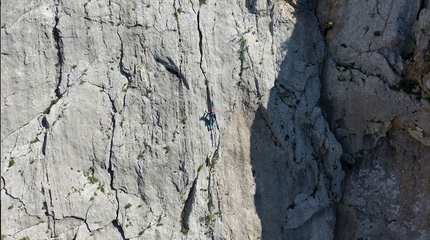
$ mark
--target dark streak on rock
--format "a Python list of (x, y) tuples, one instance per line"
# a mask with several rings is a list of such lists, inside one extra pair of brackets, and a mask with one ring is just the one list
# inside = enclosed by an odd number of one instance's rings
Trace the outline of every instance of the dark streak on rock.
[(42, 119), (41, 123), (43, 128), (45, 129), (44, 140), (43, 138), (42, 149), (42, 154), (45, 155), (46, 155), (47, 138), (48, 134), (47, 135), (47, 131), (50, 127), (50, 126), (46, 118), (46, 117), (45, 115)]
[(189, 220), (193, 205), (195, 198), (196, 192), (196, 188), (198, 177), (198, 172), (197, 175), (193, 183), (187, 198), (185, 202), (184, 207), (181, 214), (181, 223), (182, 227), (186, 229), (187, 232), (189, 229)]
[(202, 40), (203, 42), (203, 36), (200, 24), (200, 9), (197, 14), (197, 24), (199, 36), (199, 47), (200, 57), (199, 66), (202, 73), (205, 77), (205, 81), (206, 80), (206, 76), (204, 71), (202, 67), (203, 55), (203, 45)]
[(124, 44), (122, 39), (119, 33), (117, 33), (118, 36), (120, 40), (121, 44), (120, 52), (121, 52), (119, 64), (120, 73), (124, 76), (125, 76), (128, 82), (130, 83), (131, 81), (131, 74), (125, 69), (123, 60), (124, 58)]
[(122, 239), (128, 239), (126, 238), (125, 237), (124, 231), (121, 225), (119, 224), (117, 219), (116, 219), (112, 221), (112, 225), (116, 228), (117, 228), (119, 232), (121, 235)]
[[(110, 187), (114, 192), (115, 190), (115, 195), (117, 203), (119, 203), (119, 199), (118, 198), (117, 190), (114, 186), (114, 179), (113, 160), (115, 157), (113, 153), (114, 139), (116, 124), (115, 113), (117, 113), (117, 110), (115, 106), (114, 101), (110, 95), (108, 95), (111, 102), (112, 108), (113, 113), (111, 117), (112, 127), (110, 142), (109, 155), (109, 166), (107, 170), (110, 176)], [(119, 204), (118, 205), (118, 209), (117, 207), (116, 214), (117, 218), (116, 219), (112, 221), (112, 225), (117, 228), (122, 237), (122, 239), (126, 239), (125, 236), (124, 231), (122, 227), (118, 222), (119, 210)]]
[(188, 90), (190, 88), (186, 79), (182, 74), (179, 69), (173, 61), (168, 57), (166, 57), (167, 61), (156, 57), (155, 60), (158, 64), (159, 63), (164, 66), (167, 71), (172, 74), (176, 76), (184, 85)]
[(58, 4), (56, 8), (55, 24), (52, 32), (55, 42), (57, 50), (58, 63), (58, 68), (57, 72), (58, 78), (57, 86), (55, 90), (55, 94), (57, 98), (61, 98), (62, 94), (59, 88), (62, 81), (62, 66), (64, 61), (63, 56), (64, 58), (63, 51), (63, 44), (61, 36), (61, 32), (57, 27), (59, 22), (58, 11)]

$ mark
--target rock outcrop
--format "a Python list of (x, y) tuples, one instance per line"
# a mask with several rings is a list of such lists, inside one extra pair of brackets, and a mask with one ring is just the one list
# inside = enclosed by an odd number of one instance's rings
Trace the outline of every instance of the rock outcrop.
[(317, 13), (321, 23), (333, 21), (333, 27), (326, 31), (327, 55), (323, 70), (323, 89), (322, 100), (332, 130), (342, 145), (346, 174), (343, 197), (337, 209), (336, 239), (430, 239), (429, 225), (430, 201), (429, 197), (430, 151), (430, 113), (429, 103), (430, 65), (429, 50), (430, 28), (429, 1), (319, 1)]
[[(239, 2), (201, 0), (127, 1), (44, 1), (3, 2), (1, 18), (1, 227), (2, 239), (138, 239), (350, 239), (374, 237), (428, 239), (429, 139), (429, 1), (399, 1), (387, 3), (376, 1), (272, 1), (250, 0)], [(210, 130), (203, 112), (213, 106), (217, 114), (216, 129)], [(335, 22), (331, 27), (324, 25), (328, 21)]]

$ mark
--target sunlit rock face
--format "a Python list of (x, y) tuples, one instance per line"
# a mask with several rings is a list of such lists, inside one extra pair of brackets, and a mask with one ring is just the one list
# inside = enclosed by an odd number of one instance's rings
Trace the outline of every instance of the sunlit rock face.
[[(366, 239), (380, 236), (389, 239), (428, 239), (429, 131), (429, 1), (399, 1), (383, 3), (379, 1), (271, 1), (253, 0), (236, 2), (203, 0), (179, 1), (31, 1), (19, 0), (2, 3), (1, 27), (1, 239), (215, 239)], [(209, 130), (210, 119), (204, 113), (213, 106), (216, 112), (216, 126)]]

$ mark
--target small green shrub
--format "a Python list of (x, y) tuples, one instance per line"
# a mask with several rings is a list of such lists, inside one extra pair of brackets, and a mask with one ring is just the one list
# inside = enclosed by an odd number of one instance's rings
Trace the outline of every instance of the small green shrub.
[(58, 98), (53, 99), (55, 100), (51, 100), (51, 102), (50, 106), (46, 109), (45, 110), (43, 113), (45, 114), (49, 114), (50, 112), (50, 110), (54, 104), (55, 105), (60, 99)]
[(137, 159), (142, 160), (146, 159), (145, 158), (145, 151), (141, 151), (137, 157)]
[(11, 158), (9, 162), (8, 168), (9, 166), (9, 168), (15, 164), (14, 158)]
[(284, 100), (290, 98), (291, 96), (291, 94), (287, 91), (283, 91), (285, 92), (277, 92), (277, 94), (280, 98)]
[(12, 208), (15, 206), (11, 205), (8, 207), (8, 210), (14, 209)]
[(188, 117), (185, 117), (181, 119), (182, 124), (186, 124), (187, 118)]
[(184, 226), (181, 226), (181, 232), (185, 235), (187, 235), (188, 231)]
[(160, 214), (159, 218), (158, 218), (156, 226), (160, 226), (165, 225), (161, 222), (162, 218), (162, 215)]
[(201, 164), (198, 168), (198, 172), (200, 172), (203, 167), (203, 164)]
[(29, 142), (31, 143), (29, 144), (32, 144), (40, 141), (39, 140), (37, 137), (33, 140)]
[(248, 50), (249, 46), (248, 45), (248, 40), (243, 36), (242, 35), (239, 39), (240, 47), (238, 51), (239, 57), (240, 60), (243, 61), (245, 56), (244, 55), (245, 51)]
[(94, 184), (98, 182), (99, 181), (98, 178), (93, 175), (92, 175), (88, 177), (89, 182), (92, 184)]
[(138, 234), (140, 236), (145, 233), (146, 229), (147, 228), (143, 228)]
[(94, 167), (89, 167), (91, 168), (87, 171), (84, 171), (83, 174), (86, 178), (87, 176), (88, 181), (92, 184), (99, 183), (100, 185), (100, 182), (98, 178), (94, 176)]
[(20, 239), (21, 240), (30, 240), (30, 237), (28, 236), (26, 236)]
[(375, 37), (377, 37), (381, 36), (381, 32), (379, 31), (375, 31), (374, 34)]
[(99, 182), (99, 185), (97, 189), (101, 191), (103, 193), (105, 193), (105, 190), (104, 185)]
[(210, 166), (211, 166), (212, 169), (215, 165), (217, 161), (217, 160), (214, 156), (211, 160)]
[(127, 209), (131, 207), (133, 205), (131, 203), (127, 203), (129, 204), (125, 205), (125, 209)]
[(206, 226), (209, 226), (212, 221), (214, 220), (215, 214), (213, 213), (209, 213), (207, 217), (206, 218), (206, 223), (205, 221)]
[(206, 79), (205, 81), (205, 85), (209, 85), (209, 80)]
[(50, 106), (46, 109), (45, 110), (43, 113), (45, 114), (49, 114), (50, 112), (50, 110), (52, 106)]

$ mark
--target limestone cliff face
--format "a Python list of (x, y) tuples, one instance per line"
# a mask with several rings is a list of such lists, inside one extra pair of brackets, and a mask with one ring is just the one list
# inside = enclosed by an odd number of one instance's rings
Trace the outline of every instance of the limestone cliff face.
[[(317, 239), (386, 237), (424, 239), (428, 238), (429, 140), (429, 58), (429, 1), (400, 1), (383, 3), (379, 1), (270, 1), (252, 0), (235, 2), (203, 0), (123, 1), (81, 0), (73, 1), (20, 0), (3, 2), (1, 18), (1, 232), (3, 239), (109, 239)], [(217, 114), (216, 129), (210, 130), (203, 112), (213, 106)], [(334, 21), (332, 28), (326, 30), (325, 21)], [(354, 21), (359, 16), (366, 21)]]
[(346, 172), (343, 196), (337, 209), (336, 239), (430, 239), (429, 217), (430, 211), (429, 189), (430, 161), (430, 110), (429, 106), (430, 94), (429, 90), (430, 82), (430, 8), (429, 1), (399, 1), (319, 1), (317, 14), (321, 23), (333, 21), (333, 28), (326, 31), (327, 54), (322, 73), (323, 90), (321, 99), (333, 132), (342, 145)]

